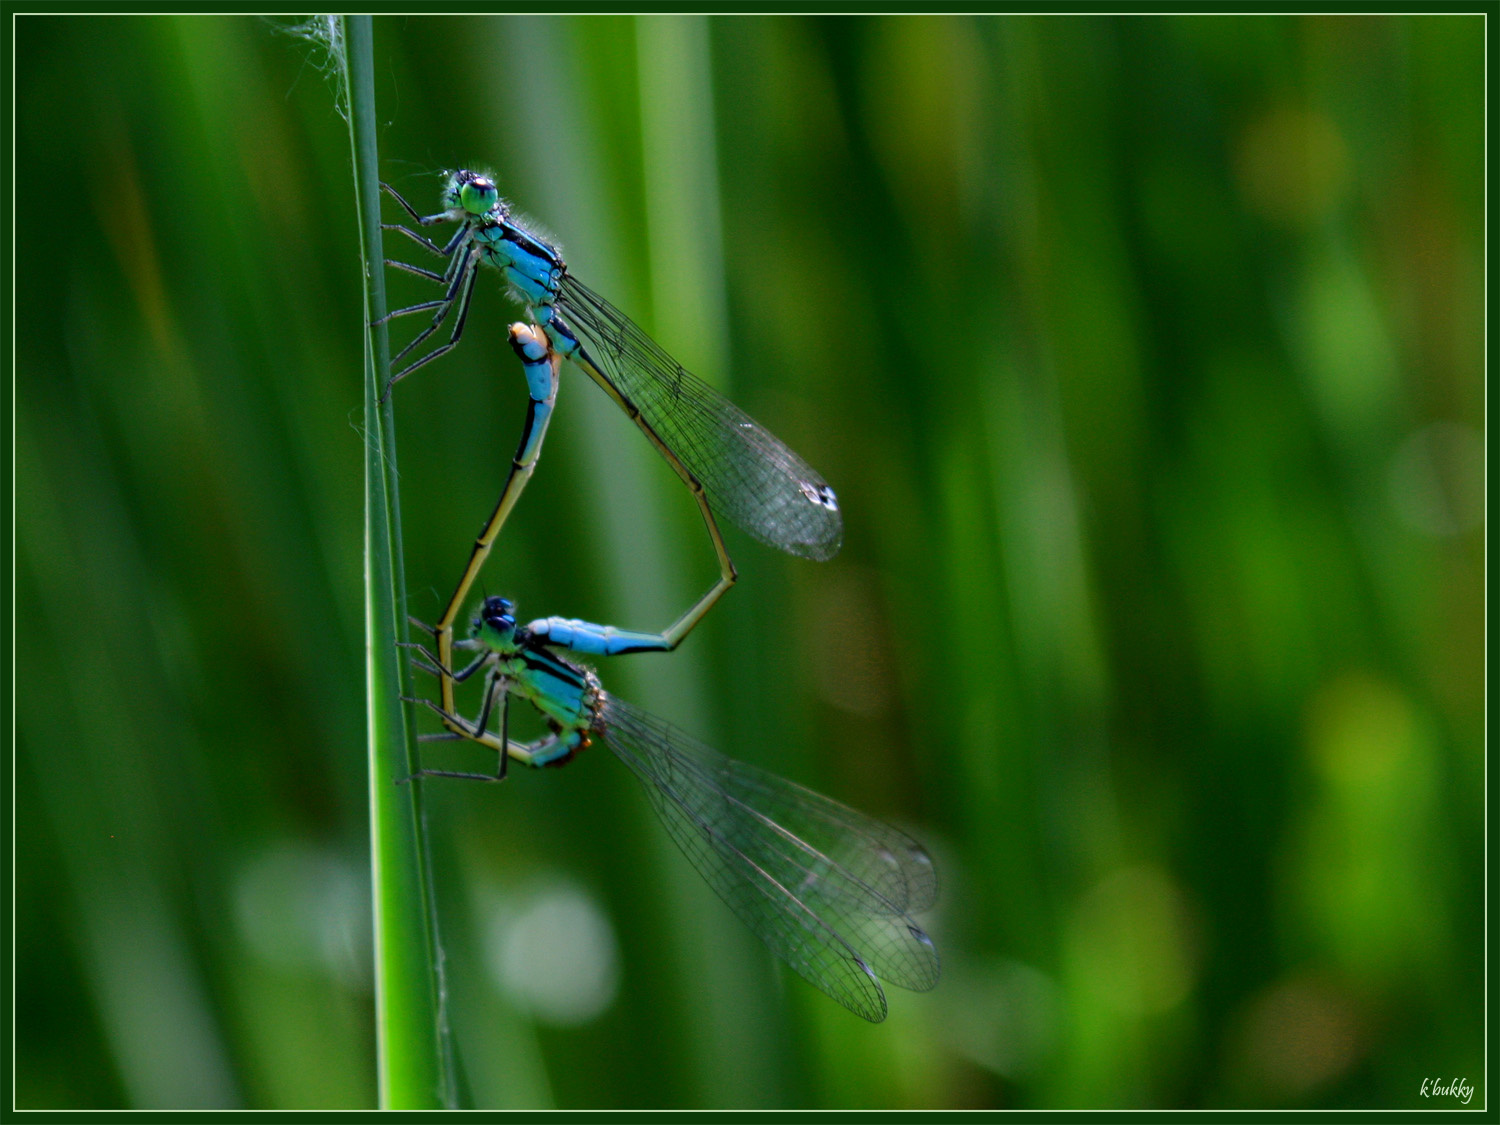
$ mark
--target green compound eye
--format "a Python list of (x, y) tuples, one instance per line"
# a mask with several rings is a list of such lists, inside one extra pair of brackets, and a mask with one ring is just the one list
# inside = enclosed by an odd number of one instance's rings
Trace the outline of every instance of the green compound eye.
[(492, 182), (484, 178), (476, 178), (463, 185), (460, 191), (460, 201), (465, 210), (472, 214), (481, 215), (492, 209), (498, 200), (498, 191)]

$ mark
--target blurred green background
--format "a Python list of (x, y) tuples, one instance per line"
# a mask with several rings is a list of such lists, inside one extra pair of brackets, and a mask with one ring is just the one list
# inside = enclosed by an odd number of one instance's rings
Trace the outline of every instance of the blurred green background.
[[(784, 557), (727, 528), (743, 580), (676, 655), (602, 663), (605, 685), (723, 749), (911, 828), (939, 857), (941, 985), (925, 996), (893, 990), (886, 1024), (865, 1025), (775, 963), (678, 856), (628, 772), (603, 752), (496, 787), (429, 784), (453, 1024), (479, 1106), (1438, 1106), (1423, 1078), (1482, 1080), (1482, 535), (1483, 19), (1433, 18), (378, 18), (375, 28), (383, 176), (430, 212), (444, 167), (489, 167), (516, 207), (558, 238), (574, 271), (820, 468), (844, 503), (846, 547), (823, 566)], [(315, 52), (273, 22), (248, 18), (21, 18), (16, 32), (18, 681), (16, 1082), (20, 1107), (372, 1106), (374, 1087), (362, 654), (361, 296), (347, 129)], [(520, 610), (660, 629), (713, 579), (713, 560), (689, 497), (605, 396), (568, 368), (545, 457), (480, 584)], [(526, 400), (504, 329), (520, 312), (486, 273), (462, 347), (397, 390), (410, 607), (436, 615), (507, 467)], [(431, 296), (417, 278), (391, 277), (395, 305)]]

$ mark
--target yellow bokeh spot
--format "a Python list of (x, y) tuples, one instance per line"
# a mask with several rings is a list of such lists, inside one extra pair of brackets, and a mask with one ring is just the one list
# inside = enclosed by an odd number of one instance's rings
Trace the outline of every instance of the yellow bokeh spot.
[(1316, 223), (1341, 200), (1349, 178), (1349, 160), (1345, 143), (1331, 119), (1320, 111), (1283, 105), (1254, 120), (1244, 132), (1235, 152), (1235, 169), (1242, 197), (1253, 212), (1279, 226), (1298, 228)]

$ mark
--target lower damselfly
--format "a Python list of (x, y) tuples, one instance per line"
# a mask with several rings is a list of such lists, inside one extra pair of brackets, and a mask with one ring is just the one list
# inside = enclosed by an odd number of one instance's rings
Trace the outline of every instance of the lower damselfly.
[[(424, 769), (414, 775), (492, 781), (505, 779), (510, 757), (532, 767), (561, 766), (598, 740), (637, 776), (669, 835), (720, 898), (788, 966), (848, 1009), (875, 1023), (886, 1017), (885, 984), (924, 992), (937, 984), (940, 963), (933, 941), (912, 918), (935, 903), (937, 879), (931, 856), (906, 833), (783, 778), (733, 760), (602, 689), (596, 672), (561, 655), (560, 650), (603, 656), (660, 649), (660, 637), (555, 616), (517, 626), (512, 601), (494, 596), (485, 599), (468, 638), (456, 645), (479, 654), (466, 668), (439, 668), (435, 654), (425, 649), (417, 667), (459, 682), (484, 672), (483, 705), (475, 721), (444, 713), (450, 733), (425, 739), (461, 737), (495, 749), (499, 762), (494, 774)], [(526, 744), (510, 741), (509, 703), (516, 697), (539, 710), (550, 732)]]

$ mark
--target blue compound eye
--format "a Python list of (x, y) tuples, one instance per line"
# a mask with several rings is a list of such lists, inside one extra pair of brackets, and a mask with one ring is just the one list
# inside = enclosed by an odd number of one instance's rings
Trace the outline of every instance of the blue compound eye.
[(484, 629), (492, 630), (501, 635), (508, 635), (515, 630), (514, 605), (509, 599), (496, 596), (487, 597), (478, 617), (474, 623), (476, 635)]

